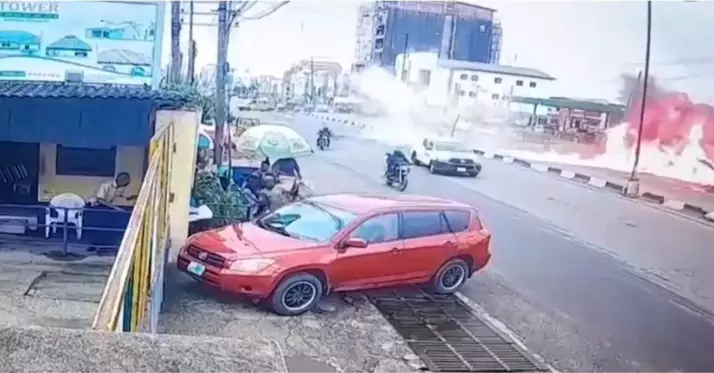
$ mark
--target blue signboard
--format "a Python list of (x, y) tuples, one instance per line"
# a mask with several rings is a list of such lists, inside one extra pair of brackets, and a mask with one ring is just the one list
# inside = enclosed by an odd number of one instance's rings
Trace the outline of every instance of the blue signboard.
[(116, 84), (145, 84), (157, 87), (160, 80), (161, 50), (165, 4), (160, 2), (80, 1), (0, 1), (0, 80), (55, 81), (66, 81), (68, 76), (82, 77), (82, 82)]

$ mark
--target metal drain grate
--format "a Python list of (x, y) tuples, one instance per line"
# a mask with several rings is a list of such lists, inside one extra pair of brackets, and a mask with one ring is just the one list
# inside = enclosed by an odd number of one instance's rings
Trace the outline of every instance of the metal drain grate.
[(512, 342), (506, 340), (461, 304), (455, 296), (429, 295), (420, 290), (411, 288), (406, 290), (386, 290), (367, 293), (369, 299), (406, 341), (411, 349), (421, 358), (429, 371), (436, 372), (529, 372), (548, 371), (531, 358), (527, 356)]

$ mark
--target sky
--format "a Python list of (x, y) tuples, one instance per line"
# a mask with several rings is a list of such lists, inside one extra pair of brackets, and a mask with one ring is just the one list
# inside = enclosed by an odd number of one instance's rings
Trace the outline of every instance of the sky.
[[(642, 1), (504, 1), (468, 1), (498, 10), (496, 16), (501, 19), (504, 31), (501, 63), (540, 69), (557, 78), (556, 94), (569, 97), (616, 99), (620, 84), (619, 75), (623, 73), (635, 74), (644, 66), (646, 31), (646, 3)], [(269, 74), (280, 76), (293, 62), (311, 57), (335, 61), (348, 68), (354, 56), (355, 30), (358, 1), (329, 1), (294, 0), (275, 13), (261, 20), (247, 21), (232, 31), (228, 57), (232, 67), (255, 74)], [(652, 73), (665, 87), (686, 92), (697, 101), (714, 103), (714, 1), (685, 2), (660, 0), (653, 3), (652, 42)], [(216, 39), (215, 26), (200, 26), (194, 31), (198, 46), (198, 66), (214, 63), (216, 55)], [(168, 61), (170, 45), (167, 27), (164, 44), (164, 61)], [(214, 16), (197, 16), (196, 22), (216, 24)], [(196, 5), (198, 11), (215, 10), (216, 4)], [(250, 14), (270, 7), (271, 3), (257, 4)], [(186, 40), (187, 26), (181, 34)], [(186, 50), (185, 39), (182, 48)]]

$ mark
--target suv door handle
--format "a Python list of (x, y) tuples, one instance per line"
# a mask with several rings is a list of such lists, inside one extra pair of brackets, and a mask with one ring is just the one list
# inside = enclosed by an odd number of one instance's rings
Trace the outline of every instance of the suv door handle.
[(398, 247), (393, 247), (391, 250), (392, 253), (395, 253), (400, 251)]
[(454, 242), (450, 241), (447, 241), (445, 244), (446, 247), (449, 248), (455, 248), (457, 246)]

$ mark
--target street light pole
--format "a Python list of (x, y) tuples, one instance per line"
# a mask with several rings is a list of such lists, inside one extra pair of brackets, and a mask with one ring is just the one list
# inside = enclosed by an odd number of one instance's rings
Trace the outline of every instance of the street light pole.
[(645, 63), (643, 77), (640, 113), (639, 120), (638, 130), (635, 149), (635, 156), (631, 173), (625, 189), (625, 194), (630, 197), (639, 197), (640, 181), (637, 173), (641, 152), (642, 138), (646, 105), (647, 93), (649, 77), (651, 42), (652, 14), (652, 0), (647, 0), (647, 19), (646, 34)]

